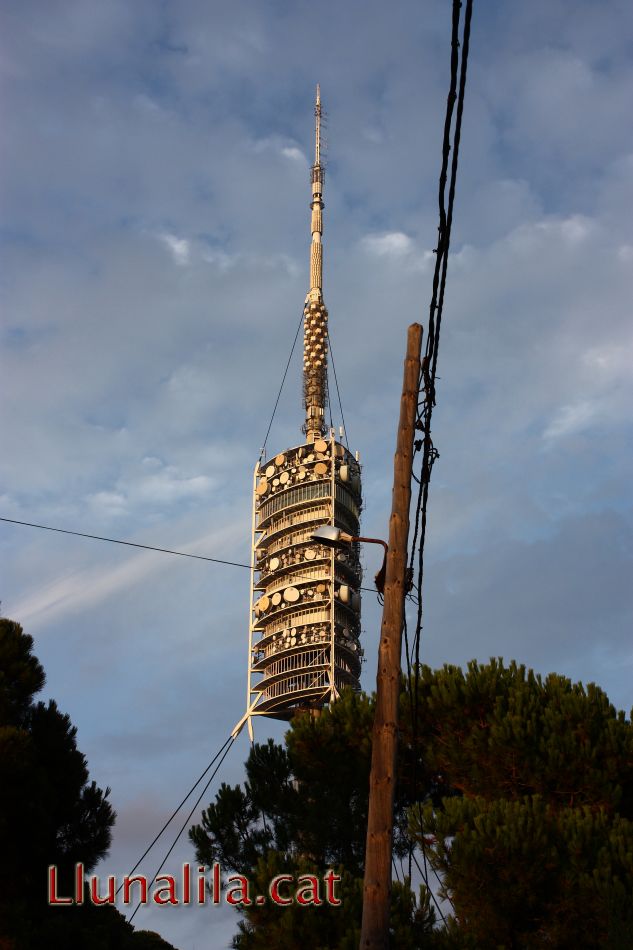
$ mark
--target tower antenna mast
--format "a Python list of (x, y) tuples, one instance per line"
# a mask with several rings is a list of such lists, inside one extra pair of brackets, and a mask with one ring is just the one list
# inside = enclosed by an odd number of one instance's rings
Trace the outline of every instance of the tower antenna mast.
[(315, 113), (315, 161), (311, 168), (311, 184), (312, 196), (311, 205), (310, 288), (305, 302), (304, 315), (304, 401), (306, 416), (303, 428), (308, 440), (312, 441), (326, 433), (325, 414), (327, 399), (327, 327), (328, 313), (323, 300), (323, 207), (324, 166), (321, 161), (321, 130), (322, 110), (319, 84), (316, 86)]

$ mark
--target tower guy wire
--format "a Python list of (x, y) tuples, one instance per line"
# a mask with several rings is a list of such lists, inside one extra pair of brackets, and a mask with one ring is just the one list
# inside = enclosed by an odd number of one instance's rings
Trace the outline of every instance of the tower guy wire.
[[(202, 773), (170, 816), (128, 874), (128, 878), (134, 873), (158, 841), (185, 803), (191, 796), (202, 780), (221, 754), (226, 750), (233, 740), (234, 736), (230, 736), (221, 747)], [(117, 895), (123, 886), (122, 883), (116, 891)]]
[[(153, 876), (149, 885), (153, 884), (175, 847), (182, 833), (185, 829), (193, 814), (203, 798), (221, 766), (235, 740), (235, 736), (231, 735), (222, 748), (223, 750), (220, 760), (207, 782), (180, 829)], [(143, 901), (139, 900), (138, 904), (128, 920), (131, 924)]]
[(303, 323), (304, 315), (302, 310), (288, 360), (284, 371), (280, 386), (274, 405), (270, 421), (266, 433), (260, 453), (260, 460), (264, 459), (268, 437), (270, 433), (276, 412), (294, 352), (301, 328)]
[(341, 415), (341, 421), (343, 429), (343, 437), (347, 446), (349, 447), (348, 435), (347, 432), (340, 393), (338, 379), (335, 366), (331, 337), (328, 328), (327, 334), (327, 338), (329, 346), (329, 351), (335, 383), (339, 407)]

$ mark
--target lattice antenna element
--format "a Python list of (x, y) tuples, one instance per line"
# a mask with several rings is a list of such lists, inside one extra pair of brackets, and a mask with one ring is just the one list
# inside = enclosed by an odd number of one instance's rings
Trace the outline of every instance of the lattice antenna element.
[(315, 107), (315, 160), (311, 170), (311, 187), (312, 191), (311, 210), (310, 287), (305, 304), (304, 315), (304, 403), (306, 416), (303, 429), (309, 442), (324, 435), (327, 430), (325, 415), (327, 403), (327, 327), (328, 313), (323, 300), (323, 198), (324, 166), (321, 159), (321, 132), (322, 110), (319, 86), (317, 84)]
[(315, 166), (320, 165), (320, 136), (322, 113), (322, 109), (320, 95), (320, 86), (318, 83), (316, 88), (315, 111)]

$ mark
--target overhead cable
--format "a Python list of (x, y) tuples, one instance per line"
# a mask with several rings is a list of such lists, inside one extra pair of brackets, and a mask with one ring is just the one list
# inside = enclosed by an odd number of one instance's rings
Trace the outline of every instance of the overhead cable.
[[(171, 823), (185, 803), (190, 797), (218, 758), (231, 742), (233, 737), (230, 736), (225, 742), (187, 793), (181, 802), (176, 808), (147, 848), (138, 860), (127, 876), (128, 880), (131, 877)], [(117, 895), (123, 886), (123, 882), (116, 891)]]
[(250, 570), (250, 566), (237, 562), (168, 549), (117, 539), (65, 529), (8, 518), (0, 516), (0, 521), (15, 524), (32, 527), (43, 530), (123, 545), (183, 557), (201, 560), (231, 566), (246, 568)]
[[(197, 555), (185, 552), (142, 544), (134, 542), (112, 538), (44, 525), (19, 520), (0, 517), (0, 522), (5, 522), (63, 534), (139, 548), (151, 551), (210, 562), (228, 566), (233, 566), (252, 571), (257, 569), (245, 563), (237, 562), (206, 556)], [(293, 578), (298, 581), (307, 581), (314, 579), (311, 577), (292, 574)], [(358, 589), (365, 592), (376, 593), (375, 589), (360, 587)]]
[[(222, 748), (224, 749), (221, 758), (184, 822), (177, 834), (173, 842), (151, 880), (149, 886), (155, 881), (175, 847), (182, 833), (187, 826), (194, 812), (200, 803), (220, 768), (236, 737), (232, 735)], [(139, 900), (137, 906), (127, 922), (131, 923), (142, 904), (142, 900)]]
[[(412, 757), (412, 797), (417, 803), (421, 829), (422, 813), (418, 790), (419, 693), (420, 647), (423, 618), (424, 551), (426, 535), (429, 486), (433, 466), (439, 455), (432, 441), (431, 426), (433, 409), (436, 403), (436, 376), (456, 185), (470, 38), (473, 0), (466, 0), (463, 28), (461, 22), (461, 0), (453, 0), (450, 76), (444, 127), (438, 201), (439, 207), (439, 224), (425, 354), (422, 362), (419, 389), (419, 400), (416, 427), (423, 437), (414, 441), (414, 455), (421, 453), (420, 475), (414, 478), (418, 485), (413, 536), (410, 549), (409, 576), (415, 576), (416, 598), (415, 628), (412, 643), (409, 638), (405, 611), (404, 632), (410, 701)], [(419, 866), (411, 847), (409, 854), (409, 869), (412, 859)], [(452, 150), (447, 202), (446, 188), (449, 177), (449, 158)], [(426, 853), (422, 834), (422, 847), (426, 866)]]

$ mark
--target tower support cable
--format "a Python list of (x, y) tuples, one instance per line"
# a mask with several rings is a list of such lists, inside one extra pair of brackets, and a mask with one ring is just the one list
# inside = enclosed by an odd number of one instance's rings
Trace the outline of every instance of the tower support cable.
[(266, 433), (260, 453), (260, 462), (265, 456), (267, 442), (275, 416), (287, 375), (292, 359), (304, 318), (304, 313), (302, 311), (293, 342), (288, 360), (284, 371), (280, 386), (274, 405), (270, 421)]
[[(218, 763), (188, 815), (173, 841), (170, 847), (153, 876), (149, 885), (153, 884), (175, 847), (182, 833), (187, 826), (194, 812), (200, 803), (220, 768), (230, 749), (234, 742), (236, 737), (232, 735), (227, 741), (222, 748), (224, 750)], [(140, 900), (127, 922), (131, 923), (139, 909), (142, 903)]]
[[(138, 860), (127, 876), (131, 877), (161, 837), (186, 802), (191, 796), (202, 780), (221, 754), (226, 750), (233, 740), (233, 736), (229, 736), (225, 742), (185, 796), (181, 802), (176, 808), (147, 848)], [(124, 884), (121, 884), (116, 892), (118, 894)]]

